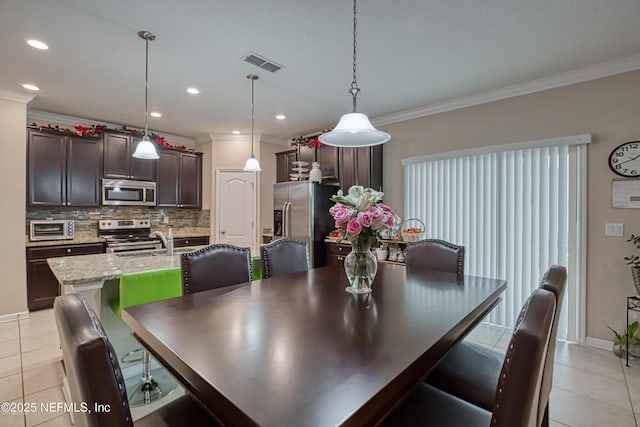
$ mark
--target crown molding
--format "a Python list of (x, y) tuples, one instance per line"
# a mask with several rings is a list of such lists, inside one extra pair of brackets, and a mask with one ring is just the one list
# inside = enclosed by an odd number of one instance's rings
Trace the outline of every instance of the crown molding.
[(397, 113), (382, 116), (370, 119), (373, 125), (381, 126), (459, 109), (487, 103), (569, 85), (619, 74), (640, 69), (640, 55), (636, 55), (625, 58), (547, 77), (520, 84), (509, 86), (499, 89), (468, 96), (453, 99)]
[[(122, 124), (111, 123), (101, 120), (95, 120), (36, 110), (28, 109), (27, 114), (27, 121), (40, 121), (59, 124), (61, 125), (70, 126), (78, 125), (89, 126), (99, 123), (104, 125), (109, 128), (116, 129), (122, 128)], [(196, 142), (193, 138), (152, 130), (154, 129), (148, 129), (151, 131), (160, 134), (173, 144), (178, 145), (183, 145), (191, 147), (196, 147)], [(143, 129), (133, 126), (127, 126), (127, 128), (136, 129), (142, 133)]]
[(25, 93), (17, 92), (5, 89), (0, 88), (0, 99), (3, 99), (11, 101), (19, 102), (27, 104), (35, 98), (36, 94)]

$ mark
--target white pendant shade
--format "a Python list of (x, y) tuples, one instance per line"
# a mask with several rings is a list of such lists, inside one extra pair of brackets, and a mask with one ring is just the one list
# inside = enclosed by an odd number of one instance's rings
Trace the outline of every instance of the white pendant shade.
[(146, 135), (145, 135), (141, 141), (138, 144), (135, 151), (132, 156), (132, 157), (140, 159), (158, 159), (159, 157), (156, 150), (155, 146)]
[(391, 138), (388, 133), (375, 129), (371, 124), (367, 116), (361, 113), (348, 113), (343, 115), (334, 129), (319, 136), (319, 141), (325, 145), (343, 147), (359, 147), (379, 145), (388, 142)]
[(258, 172), (262, 170), (257, 159), (256, 159), (254, 155), (251, 155), (247, 160), (243, 169), (245, 171), (254, 172)]

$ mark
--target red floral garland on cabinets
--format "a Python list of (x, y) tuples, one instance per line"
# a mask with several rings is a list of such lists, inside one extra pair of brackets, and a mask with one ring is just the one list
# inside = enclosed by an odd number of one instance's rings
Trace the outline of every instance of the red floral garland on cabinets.
[(298, 147), (308, 147), (310, 148), (323, 146), (322, 145), (318, 138), (322, 134), (331, 131), (332, 128), (321, 131), (320, 133), (310, 136), (305, 137), (301, 136), (292, 138), (291, 142), (291, 146)]
[[(104, 130), (108, 130), (109, 128), (101, 124), (92, 125), (88, 127), (81, 125), (77, 125), (72, 128), (64, 128), (57, 125), (45, 124), (47, 125), (38, 125), (33, 121), (32, 126), (42, 130), (51, 130), (66, 133), (75, 134), (79, 136), (86, 136), (97, 137), (101, 135)], [(151, 132), (149, 135), (151, 140), (158, 146), (168, 148), (189, 151), (193, 151), (184, 145), (175, 145), (167, 142), (164, 136)], [(115, 129), (113, 130), (123, 131), (135, 136), (142, 135), (142, 133), (136, 129), (128, 128), (123, 125), (121, 129)]]

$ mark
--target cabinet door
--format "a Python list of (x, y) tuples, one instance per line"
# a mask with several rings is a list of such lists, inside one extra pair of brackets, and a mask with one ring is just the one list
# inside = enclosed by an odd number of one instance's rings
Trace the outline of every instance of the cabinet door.
[(157, 206), (162, 207), (177, 207), (179, 198), (178, 189), (179, 181), (180, 153), (168, 150), (158, 150), (159, 158), (156, 165), (157, 184)]
[(292, 162), (296, 160), (296, 149), (287, 151), (276, 153), (276, 182), (287, 182), (290, 180), (290, 176), (289, 176), (291, 172)]
[(307, 147), (301, 146), (303, 147), (299, 147), (299, 158), (298, 160), (307, 162), (309, 164), (308, 165), (304, 167), (311, 168), (311, 163), (316, 161), (316, 148), (314, 147)]
[(48, 308), (52, 308), (55, 297), (59, 295), (59, 284), (55, 276), (48, 265), (46, 259), (42, 260), (33, 260), (27, 262), (27, 285), (28, 308), (30, 311)]
[(105, 253), (105, 247), (104, 243), (93, 243), (91, 244), (84, 244), (68, 245), (26, 248), (27, 268), (27, 287), (28, 307), (30, 311), (48, 308), (52, 308), (55, 297), (59, 295), (59, 284), (57, 279), (48, 265), (46, 259), (55, 257), (79, 255)]
[(180, 153), (180, 164), (179, 191), (178, 198), (180, 207), (189, 208), (201, 208), (202, 204), (201, 200), (202, 186), (202, 158), (200, 155), (188, 153)]
[(339, 164), (340, 186), (344, 193), (346, 194), (351, 186), (356, 185), (356, 172), (355, 168), (356, 148), (346, 147), (340, 147), (339, 152)]
[(68, 137), (67, 144), (67, 169), (66, 173), (67, 187), (66, 195), (67, 197), (67, 204), (71, 206), (86, 206), (88, 207), (99, 206), (100, 202), (100, 180), (102, 173), (101, 167), (102, 163), (101, 150), (103, 142), (99, 139), (91, 139), (76, 137)]
[(128, 157), (129, 165), (129, 177), (134, 180), (149, 181), (156, 181), (156, 166), (157, 160), (145, 159), (139, 159), (132, 157), (132, 156), (141, 138), (132, 138), (130, 144), (130, 152)]
[(339, 177), (338, 173), (339, 157), (339, 152), (338, 147), (323, 145), (316, 149), (317, 156), (317, 160), (320, 164), (320, 168), (322, 172), (323, 183), (328, 183), (337, 182)]
[[(383, 144), (371, 147), (365, 147), (359, 148), (357, 163), (356, 167), (358, 171), (358, 179), (366, 177), (366, 186), (374, 189), (375, 190), (382, 191), (382, 170), (383, 166), (382, 162)], [(361, 154), (363, 158), (362, 163), (360, 159)]]
[(129, 173), (130, 137), (125, 135), (105, 133), (103, 141), (104, 145), (104, 178), (121, 179), (129, 179)]
[(65, 187), (66, 149), (64, 136), (29, 130), (28, 135), (28, 161), (27, 174), (28, 186), (27, 203), (31, 206), (66, 206)]

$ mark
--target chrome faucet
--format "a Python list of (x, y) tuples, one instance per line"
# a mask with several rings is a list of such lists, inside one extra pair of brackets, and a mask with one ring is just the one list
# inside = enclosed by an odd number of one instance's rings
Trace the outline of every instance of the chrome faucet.
[(169, 231), (169, 238), (168, 238), (160, 231), (155, 231), (150, 234), (149, 237), (159, 237), (161, 240), (163, 245), (166, 249), (167, 251), (167, 255), (168, 255), (172, 256), (174, 251), (173, 250), (173, 238), (171, 228)]

